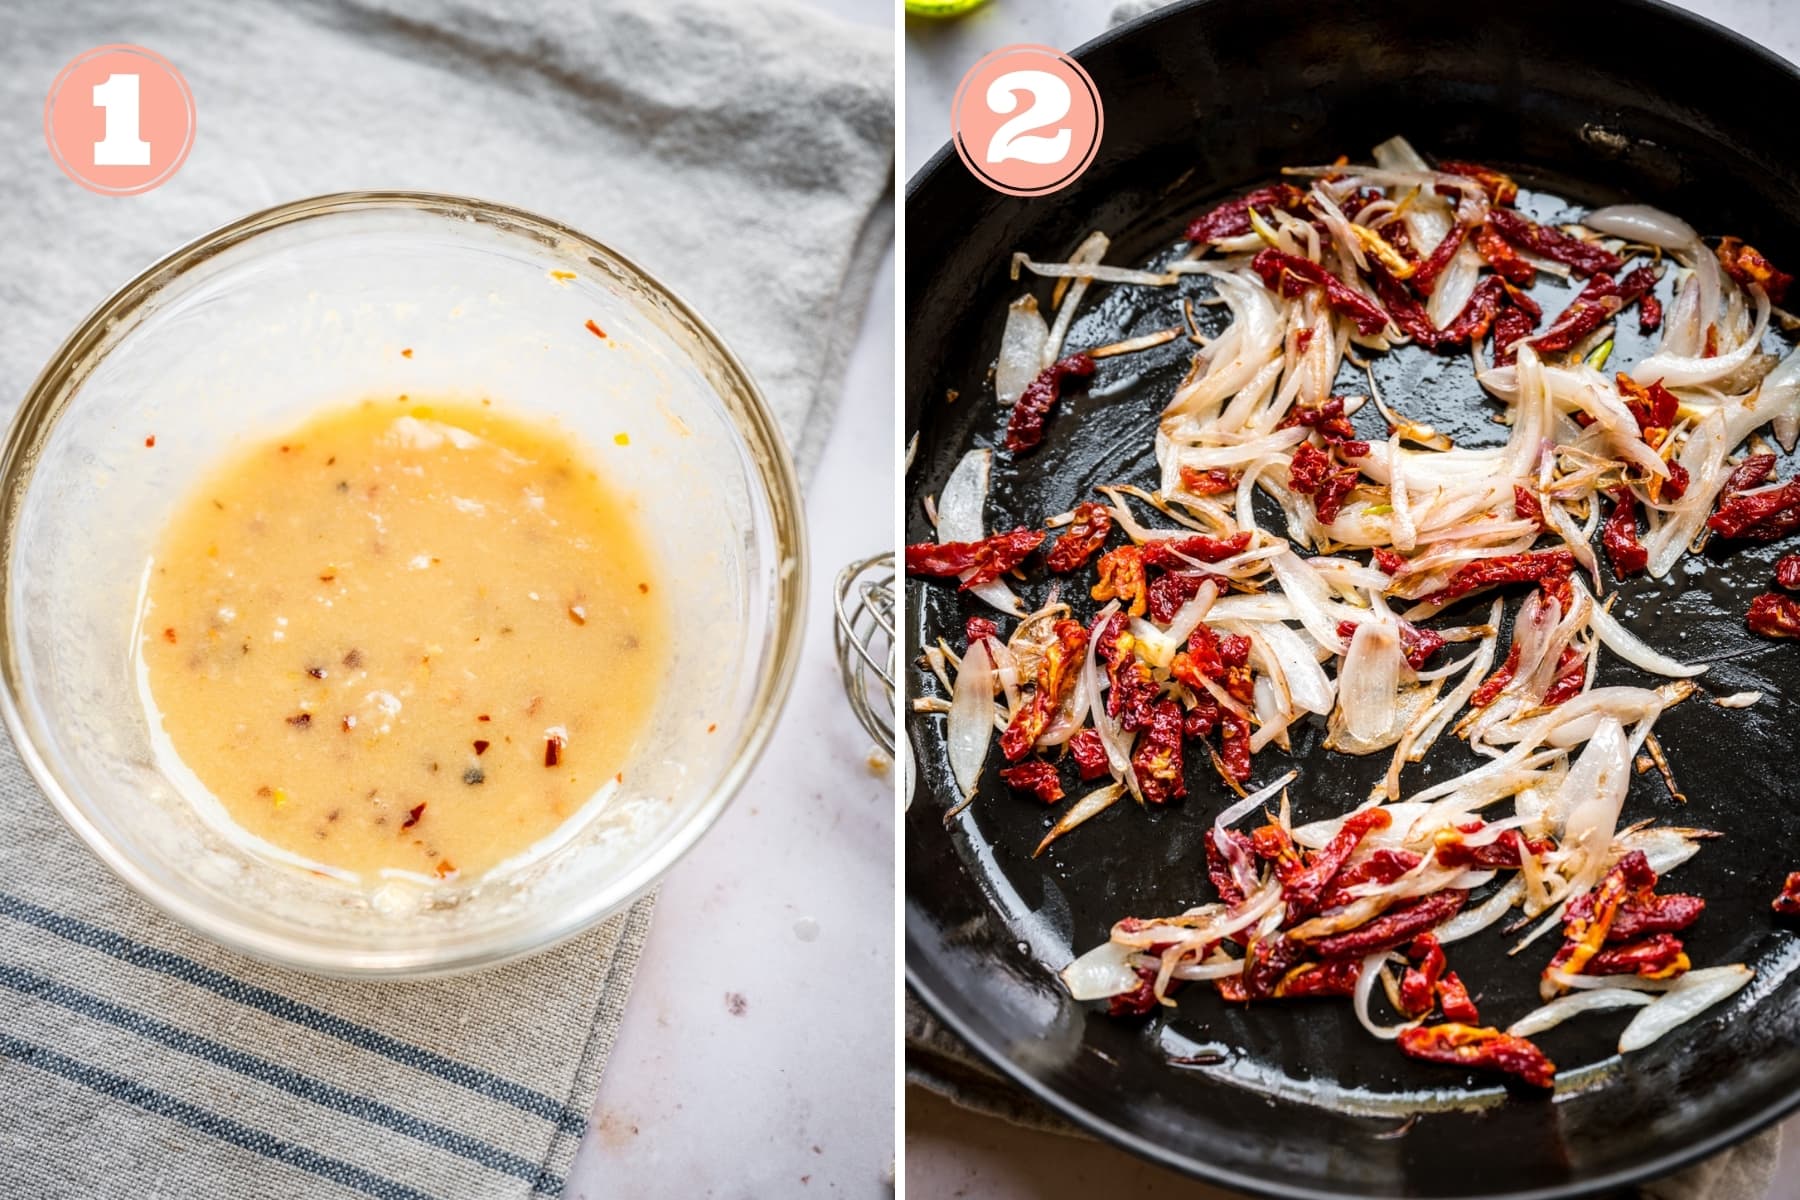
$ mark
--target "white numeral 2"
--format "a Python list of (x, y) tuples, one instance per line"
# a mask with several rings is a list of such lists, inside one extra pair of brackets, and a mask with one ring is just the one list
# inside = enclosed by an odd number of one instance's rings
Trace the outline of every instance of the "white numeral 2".
[(1017, 105), (1016, 92), (1027, 92), (1034, 102), (1024, 112), (1001, 125), (990, 141), (987, 151), (987, 162), (997, 163), (1010, 159), (1041, 165), (1052, 165), (1062, 160), (1069, 152), (1073, 132), (1066, 128), (1057, 131), (1054, 136), (1040, 136), (1027, 131), (1043, 128), (1069, 115), (1072, 99), (1069, 87), (1061, 78), (1044, 71), (1020, 70), (1001, 75), (990, 84), (986, 97), (987, 106), (997, 114), (1011, 113)]
[(115, 74), (109, 76), (106, 81), (93, 87), (93, 103), (105, 112), (104, 137), (94, 145), (94, 166), (148, 166), (151, 161), (151, 145), (140, 137), (140, 76), (136, 74)]

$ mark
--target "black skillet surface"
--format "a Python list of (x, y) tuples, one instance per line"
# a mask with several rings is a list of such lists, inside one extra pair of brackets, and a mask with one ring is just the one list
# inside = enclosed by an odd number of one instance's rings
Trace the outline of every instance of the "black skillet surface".
[[(1653, 774), (1634, 780), (1626, 814), (1726, 831), (1670, 877), (1668, 888), (1704, 894), (1709, 907), (1688, 940), (1696, 965), (1748, 961), (1760, 976), (1731, 1002), (1622, 1062), (1611, 1051), (1629, 1012), (1584, 1016), (1538, 1039), (1563, 1071), (1554, 1099), (1409, 1059), (1363, 1032), (1344, 1002), (1226, 1008), (1204, 987), (1189, 987), (1177, 1011), (1145, 1021), (1119, 1021), (1068, 999), (1053, 973), (1125, 914), (1157, 915), (1208, 899), (1198, 840), (1226, 795), (1208, 766), (1193, 764), (1187, 801), (1157, 813), (1122, 804), (1066, 837), (1039, 861), (1029, 856), (1052, 815), (999, 786), (991, 761), (975, 805), (947, 832), (940, 821), (952, 795), (939, 716), (909, 720), (918, 784), (907, 822), (907, 962), (910, 984), (942, 1019), (1034, 1096), (1097, 1133), (1157, 1161), (1232, 1187), (1283, 1196), (1559, 1196), (1593, 1192), (1663, 1173), (1752, 1132), (1800, 1100), (1800, 936), (1771, 919), (1768, 904), (1786, 870), (1800, 867), (1800, 791), (1788, 735), (1800, 706), (1800, 645), (1752, 639), (1741, 618), (1779, 549), (1720, 551), (1623, 590), (1620, 612), (1637, 632), (1681, 657), (1711, 661), (1705, 692), (1764, 691), (1754, 709), (1724, 710), (1697, 699), (1668, 712), (1657, 726), (1689, 801), (1677, 806)], [(1534, 186), (1527, 208), (1554, 219), (1562, 196), (1586, 206), (1631, 197), (1680, 213), (1707, 235), (1737, 232), (1781, 262), (1800, 262), (1800, 174), (1782, 116), (1800, 106), (1800, 79), (1788, 65), (1710, 23), (1645, 0), (1489, 5), (1211, 0), (1163, 11), (1079, 50), (1107, 105), (1107, 137), (1090, 172), (1062, 194), (1023, 202), (987, 191), (946, 150), (912, 181), (908, 201), (907, 429), (921, 440), (907, 483), (907, 541), (932, 537), (920, 508), (970, 446), (997, 446), (1004, 421), (988, 377), (1007, 303), (1022, 288), (1005, 277), (1011, 250), (1062, 258), (1091, 227), (1113, 234), (1112, 263), (1140, 264), (1172, 252), (1185, 216), (1292, 163), (1323, 162), (1402, 132), (1426, 153), (1493, 161)], [(1064, 400), (1039, 451), (1019, 461), (997, 453), (988, 527), (1035, 524), (1107, 481), (1153, 482), (1150, 431), (1182, 368), (1179, 346), (1104, 363), (1094, 388)], [(1407, 349), (1378, 364), (1388, 401), (1472, 445), (1505, 439), (1463, 360)], [(1552, 942), (1509, 960), (1498, 928), (1455, 946), (1452, 960), (1492, 1020), (1503, 1025), (1535, 1005), (1534, 976)], [(1296, 738), (1294, 802), (1300, 820), (1337, 813), (1361, 798), (1386, 763), (1320, 752), (1317, 727)], [(1098, 287), (1066, 344), (1073, 349), (1173, 323), (1170, 295)], [(957, 644), (970, 603), (943, 584), (907, 583), (909, 650), (941, 635)], [(1473, 761), (1449, 738), (1406, 778), (1408, 791)], [(1286, 770), (1291, 759), (1271, 749), (1256, 759), (1257, 784)], [(1606, 654), (1601, 682), (1651, 682)], [(912, 668), (909, 695), (938, 695), (937, 683)], [(1020, 589), (1031, 606), (1045, 598), (1042, 571)], [(1553, 280), (1541, 285), (1553, 311), (1567, 300)], [(1628, 331), (1619, 348), (1626, 362), (1643, 352)], [(1172, 1065), (1178, 1056), (1223, 1057), (1214, 1065)]]

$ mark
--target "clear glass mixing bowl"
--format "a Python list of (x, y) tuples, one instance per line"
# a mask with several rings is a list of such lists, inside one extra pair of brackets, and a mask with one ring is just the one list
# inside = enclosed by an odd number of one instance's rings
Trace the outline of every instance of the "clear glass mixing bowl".
[[(255, 956), (326, 974), (418, 976), (484, 966), (544, 948), (619, 910), (651, 886), (720, 814), (768, 738), (793, 677), (802, 626), (806, 555), (798, 489), (782, 437), (746, 371), (689, 307), (637, 267), (589, 238), (538, 216), (470, 199), (413, 193), (348, 193), (300, 201), (245, 218), (174, 253), (109, 298), (62, 346), (24, 400), (0, 460), (7, 505), (0, 562), (0, 710), (28, 768), (75, 832), (130, 886), (188, 926)], [(235, 447), (265, 438), (329, 405), (397, 393), (483, 395), (520, 414), (554, 419), (596, 450), (627, 433), (631, 452), (605, 455), (608, 480), (636, 499), (659, 560), (676, 636), (662, 692), (618, 791), (564, 828), (522, 867), (456, 887), (347, 886), (250, 853), (202, 817), (185, 790), (199, 785), (156, 749), (136, 673), (137, 598), (153, 542), (195, 478)]]

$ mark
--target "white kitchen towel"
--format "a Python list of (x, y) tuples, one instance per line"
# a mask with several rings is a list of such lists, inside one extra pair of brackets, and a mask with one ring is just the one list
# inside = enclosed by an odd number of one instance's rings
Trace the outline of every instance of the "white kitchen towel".
[[(84, 314), (155, 258), (220, 224), (272, 204), (346, 188), (403, 188), (460, 193), (536, 210), (604, 241), (671, 285), (710, 321), (758, 379), (805, 471), (823, 441), (844, 360), (891, 226), (893, 58), (889, 33), (847, 25), (791, 0), (562, 0), (533, 4), (475, 0), (206, 0), (150, 5), (113, 0), (0, 5), (0, 414), (10, 416), (43, 363)], [(414, 984), (326, 982), (251, 962), (188, 934), (122, 888), (67, 831), (0, 738), (0, 1197), (64, 1198), (503, 1197), (560, 1193), (617, 1028), (653, 899), (545, 956), (456, 980)], [(197, 140), (183, 169), (158, 191), (125, 199), (89, 194), (58, 172), (42, 139), (44, 94), (65, 62), (95, 45), (138, 43), (170, 59), (190, 81), (197, 111)]]

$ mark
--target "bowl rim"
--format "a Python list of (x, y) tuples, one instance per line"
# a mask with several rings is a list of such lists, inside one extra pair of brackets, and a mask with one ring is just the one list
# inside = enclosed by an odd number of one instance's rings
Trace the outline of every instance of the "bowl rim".
[[(716, 822), (766, 748), (793, 686), (804, 635), (808, 572), (807, 534), (798, 480), (787, 442), (753, 377), (716, 331), (682, 297), (629, 257), (558, 221), (517, 207), (449, 193), (403, 190), (359, 190), (322, 194), (266, 208), (210, 230), (160, 259), (113, 292), (79, 322), (38, 373), (8, 426), (0, 460), (0, 634), (0, 717), (30, 775), (67, 825), (116, 877), (181, 925), (231, 949), (264, 961), (324, 976), (346, 978), (426, 978), (488, 968), (548, 950), (618, 913), (649, 891)], [(729, 386), (714, 390), (752, 463), (751, 476), (769, 507), (774, 548), (768, 633), (755, 689), (745, 701), (749, 716), (719, 777), (696, 809), (648, 855), (612, 880), (536, 925), (508, 924), (509, 936), (471, 935), (403, 949), (347, 949), (248, 924), (156, 879), (106, 836), (51, 771), (23, 713), (25, 682), (13, 634), (15, 611), (12, 594), (19, 514), (36, 469), (36, 453), (72, 402), (110, 337), (167, 285), (197, 266), (262, 234), (343, 212), (416, 211), (443, 220), (474, 219), (504, 234), (577, 251), (584, 264), (615, 272), (641, 289), (683, 327), (674, 334), (695, 357), (713, 356)]]

